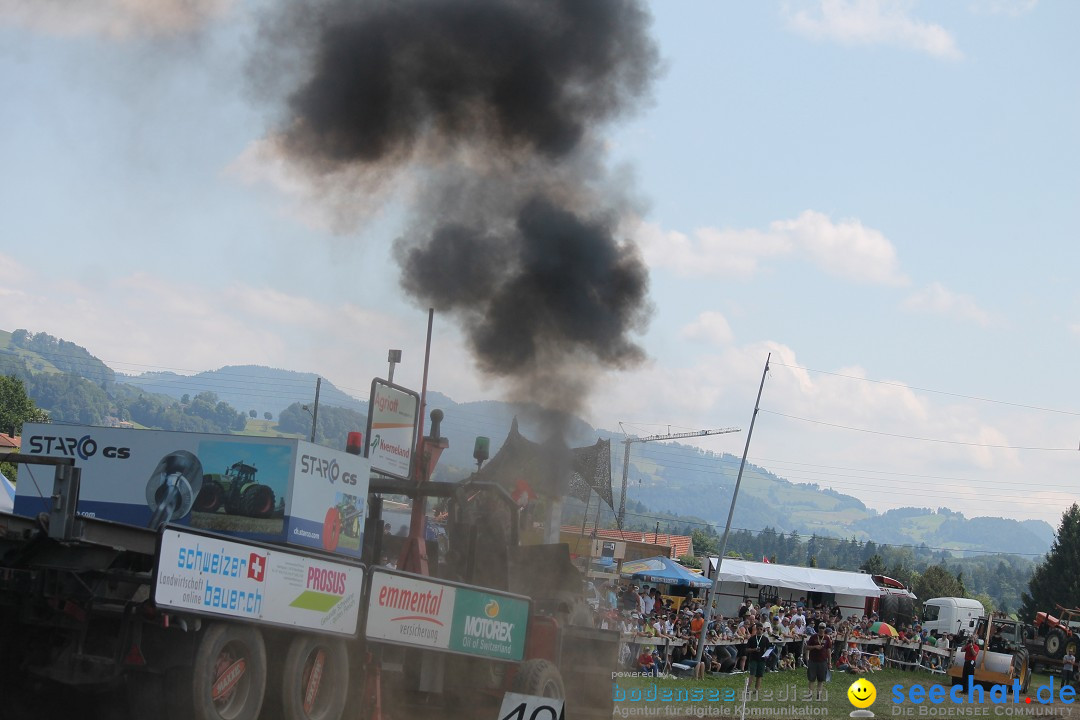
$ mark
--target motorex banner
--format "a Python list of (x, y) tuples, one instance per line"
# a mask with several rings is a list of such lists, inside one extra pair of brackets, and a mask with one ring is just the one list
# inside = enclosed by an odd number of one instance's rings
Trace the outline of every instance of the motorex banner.
[[(78, 513), (153, 529), (171, 523), (220, 532), (244, 538), (296, 544), (354, 556), (360, 556), (369, 465), (366, 459), (291, 438), (274, 438), (27, 423), (23, 430), (23, 453), (72, 458), (82, 474)], [(18, 483), (14, 511), (29, 517), (48, 510), (52, 474), (39, 468), (26, 472), (28, 482)]]

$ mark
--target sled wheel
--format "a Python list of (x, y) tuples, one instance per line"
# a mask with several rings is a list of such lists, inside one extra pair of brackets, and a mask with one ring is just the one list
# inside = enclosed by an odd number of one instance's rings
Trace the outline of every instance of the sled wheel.
[(170, 720), (257, 720), (262, 707), (267, 680), (267, 658), (265, 645), (261, 634), (256, 628), (226, 623), (215, 623), (204, 632), (197, 645), (194, 666), (171, 673), (168, 684), (173, 696), (170, 700)]
[(348, 653), (342, 640), (334, 638), (301, 635), (295, 637), (290, 644), (284, 664), (282, 682), (282, 696), (284, 720), (340, 720), (347, 700), (349, 673)]

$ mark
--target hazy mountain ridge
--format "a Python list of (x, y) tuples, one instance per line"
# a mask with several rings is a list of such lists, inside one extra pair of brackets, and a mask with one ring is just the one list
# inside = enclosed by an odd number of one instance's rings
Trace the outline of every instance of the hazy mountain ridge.
[[(784, 532), (857, 539), (893, 544), (1024, 553), (1046, 553), (1054, 537), (1054, 528), (1042, 521), (987, 517), (967, 518), (946, 508), (900, 508), (879, 514), (856, 498), (809, 483), (793, 483), (764, 468), (748, 462), (732, 526), (752, 530), (771, 527)], [(681, 443), (632, 444), (627, 497), (657, 511), (700, 517), (719, 525), (725, 521), (740, 460), (731, 454), (715, 454)], [(242, 364), (186, 376), (168, 372), (145, 373), (137, 376), (115, 375), (116, 398), (131, 397), (141, 393), (165, 395), (178, 400), (209, 390), (241, 412), (254, 409), (261, 418), (266, 411), (276, 416), (293, 403), (312, 404), (317, 374)], [(498, 401), (456, 402), (438, 391), (429, 391), (429, 409), (438, 407), (446, 413), (441, 434), (451, 440), (436, 473), (437, 479), (454, 480), (474, 471), (473, 444), (475, 436), (490, 437), (492, 456), (498, 451), (515, 417), (524, 436), (540, 443), (551, 431), (551, 416), (537, 409)], [(570, 445), (591, 445), (598, 437), (611, 440), (613, 494), (617, 505), (622, 474), (624, 443), (622, 434), (592, 427), (578, 418), (568, 420)], [(321, 386), (320, 404), (355, 410), (366, 418), (368, 402), (353, 397), (324, 379)], [(28, 348), (8, 348), (11, 361), (25, 362), (30, 372), (59, 372), (54, 362)], [(101, 363), (89, 353), (70, 368), (75, 375), (81, 367), (91, 368), (95, 380), (101, 380)], [(9, 346), (10, 336), (0, 334), (0, 346)], [(63, 346), (81, 353), (83, 349), (71, 344)]]

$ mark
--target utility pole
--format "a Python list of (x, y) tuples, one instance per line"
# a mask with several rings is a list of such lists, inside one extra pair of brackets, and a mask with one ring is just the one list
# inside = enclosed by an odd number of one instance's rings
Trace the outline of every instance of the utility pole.
[(730, 427), (725, 428), (676, 433), (671, 433), (641, 437), (629, 437), (622, 441), (624, 445), (624, 458), (619, 506), (616, 518), (618, 529), (622, 529), (624, 523), (630, 452), (632, 443), (638, 443), (696, 437), (739, 432), (741, 428)]
[(315, 444), (317, 419), (319, 406), (319, 399), (321, 387), (321, 377), (318, 377), (316, 385), (315, 396), (312, 417), (311, 437), (310, 441)]
[[(723, 561), (732, 524), (735, 507), (745, 466), (755, 421), (759, 411), (760, 401), (771, 358), (771, 351), (767, 357), (755, 403), (754, 409), (731, 501), (724, 531), (720, 545), (716, 572), (712, 579), (712, 588), (706, 595), (704, 614), (704, 624), (701, 631), (700, 642), (696, 658), (698, 662), (702, 661), (708, 626), (712, 613), (712, 606), (719, 588), (721, 567)], [(710, 562), (706, 556), (706, 563)]]

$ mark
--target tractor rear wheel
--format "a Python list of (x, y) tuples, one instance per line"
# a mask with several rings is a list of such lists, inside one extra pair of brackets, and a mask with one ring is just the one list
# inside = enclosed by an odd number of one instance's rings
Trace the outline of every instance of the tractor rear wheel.
[(899, 596), (891, 594), (886, 594), (881, 596), (879, 606), (879, 620), (895, 626), (899, 624), (897, 617), (899, 608)]
[(1047, 656), (1056, 659), (1061, 657), (1065, 654), (1066, 638), (1065, 633), (1059, 628), (1053, 628), (1048, 633), (1046, 637), (1044, 646)]
[(268, 518), (273, 515), (275, 503), (274, 491), (267, 485), (251, 485), (242, 491), (240, 503), (241, 514), (249, 517), (262, 518)]
[(565, 688), (558, 668), (549, 661), (541, 659), (533, 659), (521, 663), (511, 685), (511, 690), (518, 693), (556, 699), (565, 699)]
[(911, 598), (906, 596), (897, 596), (897, 613), (896, 624), (902, 624), (912, 623), (914, 615), (914, 604)]

